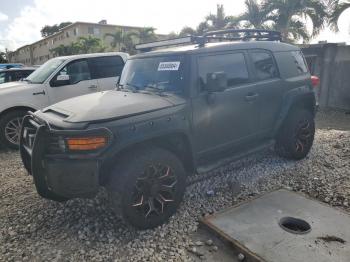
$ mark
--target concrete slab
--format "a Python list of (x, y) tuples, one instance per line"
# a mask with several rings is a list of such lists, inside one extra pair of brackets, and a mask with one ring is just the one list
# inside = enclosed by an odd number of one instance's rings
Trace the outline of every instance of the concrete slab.
[[(306, 261), (311, 262), (327, 262), (331, 261), (338, 262), (350, 262), (350, 216), (344, 212), (303, 196), (303, 195), (285, 190), (279, 190), (268, 193), (256, 199), (239, 205), (214, 215), (206, 218), (202, 221), (205, 225), (223, 238), (231, 243), (236, 251), (243, 253), (246, 257), (246, 261), (294, 262)], [(279, 220), (284, 217), (293, 217), (305, 220), (311, 225), (311, 231), (306, 234), (293, 234), (282, 229), (279, 225)], [(320, 239), (328, 236), (332, 238), (324, 239)], [(346, 243), (341, 243), (342, 239)]]

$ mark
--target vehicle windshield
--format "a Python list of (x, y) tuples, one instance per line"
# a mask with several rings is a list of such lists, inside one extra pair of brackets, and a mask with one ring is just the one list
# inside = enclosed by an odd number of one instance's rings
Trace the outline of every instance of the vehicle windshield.
[(120, 81), (120, 87), (124, 89), (130, 90), (135, 92), (140, 91), (157, 92), (155, 93), (166, 92), (175, 93), (179, 94), (183, 93), (184, 87), (184, 56), (161, 56), (157, 57), (131, 59), (127, 61), (123, 70)]
[(42, 65), (38, 68), (26, 78), (27, 81), (31, 83), (40, 84), (44, 82), (61, 64), (65, 61), (65, 59), (59, 58), (55, 58), (48, 61)]

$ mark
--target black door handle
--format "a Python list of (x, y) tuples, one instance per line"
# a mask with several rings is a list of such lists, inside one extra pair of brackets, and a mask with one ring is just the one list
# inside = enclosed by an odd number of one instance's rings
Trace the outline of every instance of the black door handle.
[(45, 95), (46, 94), (44, 90), (40, 92), (36, 92), (32, 94), (34, 95)]
[(259, 96), (259, 94), (255, 93), (250, 93), (245, 96), (245, 100), (249, 102), (256, 100)]

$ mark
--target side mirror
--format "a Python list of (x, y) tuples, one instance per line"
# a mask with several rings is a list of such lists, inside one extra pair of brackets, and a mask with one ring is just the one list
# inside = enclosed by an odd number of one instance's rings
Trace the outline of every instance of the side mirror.
[(209, 93), (216, 92), (220, 92), (224, 91), (227, 87), (227, 77), (226, 73), (222, 72), (215, 72), (213, 73), (209, 73), (207, 74), (206, 89)]
[(62, 80), (62, 82), (66, 81), (66, 82), (70, 80), (70, 76), (68, 75), (58, 75), (56, 79), (57, 82), (61, 82)]
[(58, 75), (56, 78), (51, 81), (51, 86), (56, 87), (60, 86), (69, 85), (70, 83), (70, 76), (68, 75)]

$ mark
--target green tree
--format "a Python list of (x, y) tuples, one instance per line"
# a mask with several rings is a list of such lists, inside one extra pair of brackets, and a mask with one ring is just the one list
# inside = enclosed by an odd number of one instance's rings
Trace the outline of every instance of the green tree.
[(80, 44), (80, 47), (77, 46), (83, 54), (90, 53), (102, 52), (106, 49), (105, 48), (102, 44), (102, 42), (100, 38), (92, 37), (93, 36), (90, 36), (86, 37), (79, 37), (77, 42)]
[(207, 24), (208, 28), (206, 29), (214, 30), (218, 30), (223, 29), (231, 25), (232, 20), (232, 16), (227, 16), (225, 15), (224, 6), (222, 5), (217, 5), (217, 7), (216, 14), (209, 14), (205, 19), (206, 24), (202, 24), (202, 27), (205, 27)]
[(350, 8), (350, 0), (341, 1), (339, 0), (332, 0), (328, 3), (330, 7), (331, 5), (331, 10), (329, 18), (329, 23), (333, 31), (338, 32), (339, 30), (338, 25), (338, 21), (340, 17), (344, 12), (346, 10)]
[(112, 40), (110, 43), (112, 49), (119, 51), (127, 52), (131, 54), (134, 54), (136, 50), (134, 48), (134, 44), (136, 41), (135, 37), (136, 38), (139, 36), (138, 32), (133, 31), (125, 32), (117, 28), (116, 32), (112, 33), (106, 33), (104, 37), (107, 38), (111, 38)]
[(104, 36), (105, 40), (106, 38), (110, 38), (112, 39), (110, 43), (110, 44), (113, 49), (117, 49), (119, 52), (121, 49), (121, 45), (123, 42), (125, 37), (123, 31), (121, 29), (117, 29), (114, 33), (106, 33)]
[(246, 11), (240, 15), (232, 19), (233, 21), (232, 23), (236, 25), (241, 25), (242, 23), (244, 27), (249, 28), (256, 28), (254, 29), (263, 28), (269, 28), (269, 25), (265, 24), (272, 19), (269, 17), (269, 13), (265, 10), (264, 6), (261, 4), (256, 0), (246, 0), (245, 3)]
[(105, 51), (105, 47), (101, 44), (101, 39), (90, 36), (88, 37), (81, 37), (75, 42), (73, 42), (69, 45), (61, 45), (57, 47), (50, 50), (54, 55), (55, 56), (62, 56), (78, 54), (85, 54), (90, 53), (103, 52)]
[(131, 36), (135, 36), (139, 41), (139, 43), (144, 43), (148, 42), (155, 41), (159, 38), (157, 36), (155, 33), (155, 28), (151, 27), (146, 27), (142, 28), (133, 32), (131, 32)]
[(0, 52), (0, 63), (8, 63), (8, 61), (7, 56), (5, 52)]
[(183, 28), (182, 29), (179, 34), (179, 36), (180, 36), (196, 35), (197, 34), (196, 30), (190, 27), (187, 26)]
[(61, 29), (73, 23), (71, 22), (61, 22), (63, 23), (52, 25), (53, 26), (46, 25), (42, 28), (40, 32), (41, 32), (42, 37), (47, 37), (57, 32)]
[[(273, 20), (275, 29), (281, 32), (282, 36), (285, 41), (294, 41), (302, 38), (307, 41), (312, 37), (317, 35), (324, 27), (328, 16), (326, 12), (327, 8), (324, 2), (316, 0), (265, 0), (262, 4), (264, 9), (268, 14), (269, 18)], [(313, 29), (311, 34), (308, 33), (306, 26), (306, 21), (307, 17), (311, 20)]]

